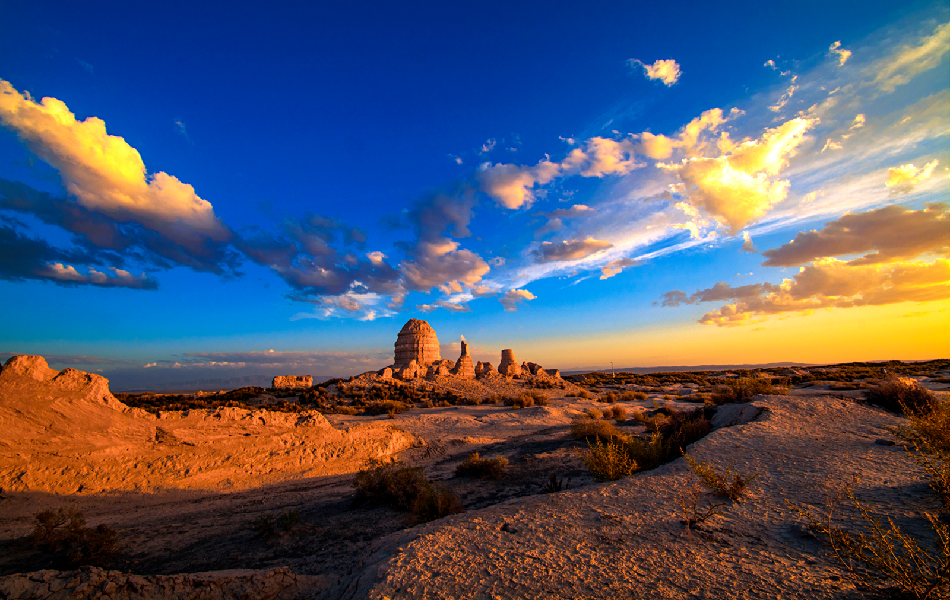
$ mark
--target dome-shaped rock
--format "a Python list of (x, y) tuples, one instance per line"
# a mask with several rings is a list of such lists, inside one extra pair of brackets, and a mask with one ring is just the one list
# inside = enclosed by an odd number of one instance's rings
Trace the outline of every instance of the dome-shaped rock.
[(424, 320), (410, 319), (398, 334), (395, 346), (395, 355), (394, 368), (399, 369), (408, 367), (410, 362), (414, 360), (419, 366), (428, 365), (441, 359), (438, 339), (435, 330)]

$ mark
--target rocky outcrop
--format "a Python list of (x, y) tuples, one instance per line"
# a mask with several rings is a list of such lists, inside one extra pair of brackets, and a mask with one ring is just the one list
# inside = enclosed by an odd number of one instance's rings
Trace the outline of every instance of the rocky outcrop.
[(276, 389), (287, 388), (309, 388), (313, 386), (313, 377), (308, 375), (304, 376), (297, 376), (287, 375), (285, 376), (277, 376), (273, 378), (272, 385), (271, 387)]
[(452, 371), (456, 365), (451, 360), (445, 359), (443, 360), (436, 361), (429, 365), (425, 376), (430, 378), (434, 377), (446, 377), (452, 375)]
[(410, 319), (403, 327), (399, 333), (395, 345), (395, 355), (394, 368), (401, 369), (408, 367), (411, 361), (415, 361), (417, 365), (429, 365), (433, 362), (441, 359), (439, 343), (436, 333), (432, 327), (425, 321), (414, 319)]
[(517, 363), (512, 349), (503, 349), (501, 355), (501, 361), (498, 368), (498, 371), (501, 375), (515, 377), (520, 377), (522, 372), (521, 368)]
[(478, 361), (474, 369), (476, 377), (479, 378), (483, 377), (486, 373), (490, 371), (494, 371), (494, 367), (488, 362)]
[(386, 367), (378, 372), (379, 378), (382, 380), (388, 380), (392, 379), (393, 375), (393, 371), (390, 367)]
[(460, 357), (456, 363), (451, 373), (457, 376), (468, 379), (474, 379), (476, 375), (472, 359), (468, 352), (467, 343), (463, 340), (461, 343), (461, 353)]
[(109, 391), (107, 378), (71, 369), (55, 372), (40, 356), (17, 356), (8, 360), (0, 375), (0, 487), (16, 491), (40, 491), (58, 494), (94, 493), (124, 490), (146, 492), (162, 489), (238, 490), (294, 479), (351, 472), (367, 460), (384, 459), (417, 443), (416, 437), (389, 425), (366, 423), (338, 431), (317, 410), (296, 413), (226, 407), (152, 413), (120, 403)]
[(393, 367), (393, 376), (398, 379), (403, 380), (409, 380), (426, 374), (425, 368), (420, 367), (415, 360), (411, 360), (404, 368)]

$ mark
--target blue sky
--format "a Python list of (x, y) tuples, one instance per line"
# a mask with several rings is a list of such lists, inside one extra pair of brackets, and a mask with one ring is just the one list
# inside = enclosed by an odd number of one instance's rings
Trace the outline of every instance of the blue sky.
[(778, 8), (755, 3), (677, 5), (509, 3), (238, 7), (164, 3), (159, 10), (121, 3), (85, 5), (13, 1), (0, 6), (0, 299), (0, 352), (53, 355), (52, 365), (99, 370), (131, 386), (280, 373), (351, 374), (387, 365), (401, 323), (412, 317), (430, 320), (450, 356), (464, 334), (482, 359), (497, 363), (500, 348), (514, 348), (519, 357), (562, 368), (791, 361), (818, 362), (947, 356), (950, 329), (947, 213), (950, 117), (950, 12), (944, 3), (796, 3)]

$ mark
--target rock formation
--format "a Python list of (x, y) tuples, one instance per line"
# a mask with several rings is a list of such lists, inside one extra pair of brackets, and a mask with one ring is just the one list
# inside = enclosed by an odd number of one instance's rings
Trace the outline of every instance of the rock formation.
[(452, 372), (455, 375), (464, 378), (471, 379), (475, 378), (476, 375), (472, 359), (468, 352), (467, 343), (463, 340), (461, 343), (461, 353), (460, 357), (456, 363)]
[(277, 376), (273, 378), (272, 385), (271, 387), (276, 389), (285, 388), (309, 388), (313, 386), (313, 377), (308, 375), (304, 376), (297, 376), (287, 375), (285, 376)]
[(395, 356), (394, 369), (405, 369), (413, 361), (420, 366), (428, 366), (433, 362), (441, 359), (438, 339), (435, 330), (425, 321), (410, 318), (399, 333), (395, 345)]
[(120, 403), (109, 391), (107, 378), (73, 369), (52, 370), (41, 356), (14, 356), (7, 361), (0, 373), (0, 487), (17, 491), (40, 491), (57, 494), (92, 493), (123, 490), (145, 492), (161, 489), (240, 490), (292, 479), (351, 472), (366, 460), (386, 458), (417, 443), (415, 437), (392, 427), (365, 423), (342, 431), (335, 428), (317, 411), (295, 413), (225, 407), (152, 413)]
[(498, 368), (498, 372), (502, 375), (516, 377), (520, 377), (522, 370), (515, 360), (514, 352), (510, 349), (503, 349), (501, 355), (501, 361)]

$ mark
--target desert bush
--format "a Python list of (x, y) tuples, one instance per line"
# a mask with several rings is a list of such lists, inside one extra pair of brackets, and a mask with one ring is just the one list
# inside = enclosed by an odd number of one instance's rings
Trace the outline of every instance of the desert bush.
[(357, 492), (357, 500), (367, 502), (376, 505), (387, 506), (401, 510), (411, 510), (413, 503), (422, 491), (432, 485), (425, 476), (422, 467), (409, 467), (395, 461), (388, 463), (374, 463), (371, 467), (359, 471), (354, 480), (353, 485)]
[(589, 441), (593, 439), (614, 440), (626, 440), (629, 436), (621, 432), (609, 421), (591, 418), (588, 416), (579, 416), (572, 419), (571, 430), (572, 437), (579, 440), (583, 439)]
[(631, 459), (622, 442), (616, 442), (608, 441), (602, 444), (598, 437), (593, 444), (588, 443), (588, 450), (581, 450), (581, 458), (591, 474), (596, 481), (614, 481), (634, 473), (638, 467), (637, 463)]
[(895, 434), (906, 442), (905, 446), (913, 459), (925, 472), (932, 488), (942, 501), (945, 512), (950, 512), (950, 398), (936, 399), (923, 410), (905, 408), (908, 418), (908, 424), (893, 429)]
[(599, 419), (603, 417), (603, 412), (596, 408), (588, 408), (584, 413), (588, 418), (593, 419)]
[(716, 386), (711, 398), (713, 403), (717, 405), (728, 403), (735, 403), (746, 402), (758, 395), (769, 394), (786, 393), (787, 390), (776, 388), (768, 378), (753, 376), (725, 380), (723, 385)]
[(571, 392), (566, 395), (566, 397), (576, 397), (585, 399), (589, 399), (592, 395), (586, 390), (582, 390), (579, 392)]
[(684, 490), (679, 492), (677, 496), (677, 502), (681, 507), (683, 518), (682, 522), (687, 530), (703, 523), (710, 518), (716, 515), (722, 514), (722, 510), (726, 503), (724, 502), (711, 502), (701, 508), (700, 495), (700, 489), (693, 483)]
[(627, 411), (625, 407), (618, 405), (614, 405), (604, 412), (604, 417), (612, 419), (619, 423), (627, 421)]
[(262, 515), (249, 523), (249, 528), (257, 533), (260, 537), (273, 537), (291, 532), (297, 525), (300, 519), (298, 510), (287, 510), (278, 515)]
[(694, 459), (684, 452), (684, 457), (691, 469), (709, 489), (720, 496), (727, 497), (734, 502), (739, 502), (749, 484), (757, 478), (757, 474), (747, 476), (733, 470), (731, 466), (726, 467), (725, 471), (720, 473), (712, 464)]
[(547, 396), (543, 393), (538, 391), (528, 391), (521, 394), (521, 397), (530, 397), (534, 400), (534, 405), (539, 406), (549, 406), (549, 400)]
[(500, 456), (490, 459), (484, 459), (480, 457), (478, 452), (474, 452), (461, 463), (456, 468), (454, 473), (456, 477), (471, 477), (478, 478), (499, 479), (503, 477), (505, 469), (508, 465), (508, 458)]
[(602, 394), (597, 398), (597, 402), (604, 403), (615, 403), (618, 399), (618, 395), (613, 392), (608, 392), (603, 394)]
[(463, 509), (461, 502), (457, 496), (445, 487), (430, 484), (420, 492), (413, 502), (411, 509), (414, 523), (422, 523), (432, 521), (454, 514), (461, 513)]
[[(807, 522), (812, 533), (828, 545), (839, 562), (857, 578), (873, 585), (895, 585), (907, 596), (923, 600), (946, 598), (950, 595), (950, 528), (933, 515), (924, 513), (934, 533), (935, 543), (928, 544), (905, 533), (889, 517), (886, 523), (873, 512), (869, 506), (858, 500), (850, 486), (845, 486), (830, 504), (827, 515), (816, 517), (807, 509), (785, 500)], [(842, 526), (835, 522), (835, 511), (843, 496), (847, 497), (860, 516), (860, 524), (852, 523)]]
[(505, 406), (510, 406), (516, 409), (526, 408), (534, 406), (534, 398), (525, 394), (523, 394), (517, 397), (506, 397), (503, 402)]
[(397, 461), (387, 463), (374, 463), (369, 467), (358, 472), (352, 484), (357, 491), (357, 501), (412, 512), (414, 522), (418, 523), (430, 521), (463, 511), (460, 500), (448, 489), (434, 484), (426, 478), (422, 467), (411, 467), (403, 465)]
[(84, 515), (74, 507), (70, 507), (44, 511), (34, 514), (33, 544), (42, 550), (53, 555), (57, 562), (65, 566), (100, 565), (110, 557), (117, 550), (118, 542), (117, 532), (108, 526), (101, 524), (93, 528), (87, 528)]
[(368, 403), (363, 407), (363, 413), (367, 415), (373, 415), (390, 414), (395, 415), (410, 410), (411, 406), (398, 401), (389, 400), (383, 401), (376, 401)]
[(867, 389), (866, 398), (868, 402), (896, 413), (902, 413), (906, 411), (919, 412), (930, 412), (937, 399), (934, 394), (913, 380), (895, 379), (887, 379), (884, 383)]

